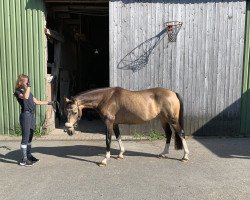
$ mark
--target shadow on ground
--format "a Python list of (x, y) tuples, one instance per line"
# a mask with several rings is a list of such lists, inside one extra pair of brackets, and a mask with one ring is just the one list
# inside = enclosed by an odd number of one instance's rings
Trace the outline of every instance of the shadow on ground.
[[(250, 159), (250, 147), (249, 149), (250, 142), (250, 138), (248, 137), (234, 138), (237, 136), (246, 136), (250, 135), (240, 131), (241, 127), (241, 121), (248, 119), (244, 117), (242, 119), (241, 116), (240, 107), (241, 103), (241, 99), (238, 99), (233, 103), (217, 115), (211, 119), (192, 134), (195, 140), (199, 142), (205, 147), (218, 156), (224, 158), (243, 158)], [(206, 139), (201, 137), (204, 136), (210, 136), (223, 137), (221, 138), (208, 138)], [(230, 136), (232, 138), (226, 138)], [(245, 93), (243, 96), (244, 97)]]
[(195, 140), (196, 140), (212, 152), (219, 157), (224, 158), (235, 158), (246, 159), (250, 159), (250, 147), (249, 149), (250, 143), (250, 138), (248, 137), (242, 138), (195, 138)]
[[(104, 158), (105, 151), (106, 153), (105, 147), (92, 146), (86, 145), (75, 145), (73, 146), (68, 146), (46, 147), (36, 147), (32, 149), (33, 154), (34, 153), (38, 153), (55, 156), (63, 158), (71, 159), (98, 164), (100, 163), (88, 159), (88, 157), (99, 156), (103, 156)], [(0, 154), (0, 162), (11, 163), (16, 164), (18, 160), (19, 162), (20, 156), (20, 150), (15, 150), (10, 152), (5, 155)], [(155, 154), (146, 153), (133, 151), (126, 151), (124, 156), (134, 156), (149, 157), (153, 157), (157, 158), (157, 155)], [(111, 149), (112, 155), (111, 157), (114, 158), (119, 154), (119, 150), (115, 149)], [(180, 159), (174, 158), (170, 158), (168, 159), (176, 160), (180, 161)], [(82, 157), (84, 158), (79, 158)]]

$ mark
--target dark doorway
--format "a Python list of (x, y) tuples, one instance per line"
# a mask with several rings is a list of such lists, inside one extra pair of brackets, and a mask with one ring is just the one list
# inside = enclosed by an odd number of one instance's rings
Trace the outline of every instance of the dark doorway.
[(109, 30), (108, 16), (81, 16), (82, 25), (81, 28), (81, 32), (85, 34), (86, 40), (81, 42), (79, 45), (79, 65), (80, 65), (78, 69), (81, 69), (80, 81), (76, 90), (78, 92), (85, 90), (109, 86), (109, 33), (108, 28)]
[[(58, 2), (51, 0), (46, 2), (47, 20), (47, 28), (55, 31), (63, 37), (64, 41), (62, 42), (59, 50), (54, 48), (54, 44), (59, 41), (48, 38), (48, 74), (53, 73), (52, 67), (58, 66), (58, 76), (55, 77), (56, 79), (52, 86), (53, 96), (55, 96), (61, 107), (61, 116), (55, 115), (61, 121), (65, 121), (64, 108), (64, 97), (68, 97), (76, 95), (77, 93), (97, 88), (108, 87), (109, 85), (109, 8), (108, 1), (106, 0), (96, 2), (88, 1), (75, 1), (70, 3), (67, 1), (62, 1)], [(60, 55), (59, 65), (53, 65), (55, 55), (58, 55), (58, 50)], [(92, 112), (91, 116), (95, 116)]]

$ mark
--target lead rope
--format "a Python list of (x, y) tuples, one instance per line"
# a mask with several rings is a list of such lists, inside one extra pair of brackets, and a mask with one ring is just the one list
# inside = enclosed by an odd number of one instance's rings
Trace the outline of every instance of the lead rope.
[(52, 104), (53, 111), (56, 113), (58, 109), (60, 116), (62, 116), (62, 111), (60, 105), (61, 104), (57, 101), (53, 101), (55, 102)]

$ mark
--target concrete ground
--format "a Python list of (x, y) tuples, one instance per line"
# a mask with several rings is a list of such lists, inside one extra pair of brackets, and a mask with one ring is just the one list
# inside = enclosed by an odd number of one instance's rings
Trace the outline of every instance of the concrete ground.
[(183, 156), (183, 151), (175, 151), (171, 144), (169, 159), (159, 159), (155, 156), (162, 151), (164, 146), (164, 141), (124, 141), (124, 145), (127, 151), (124, 160), (117, 160), (113, 158), (118, 154), (118, 147), (117, 142), (113, 141), (111, 154), (114, 156), (109, 162), (107, 167), (100, 167), (96, 164), (103, 159), (105, 152), (105, 142), (102, 140), (89, 141), (65, 140), (38, 140), (34, 141), (33, 146), (34, 155), (40, 159), (40, 162), (31, 167), (23, 167), (16, 165), (19, 158), (19, 141), (8, 141), (4, 140), (0, 141), (0, 200), (15, 199), (24, 200), (34, 199), (38, 200), (51, 199), (99, 199), (127, 199), (139, 200), (146, 199), (213, 199), (211, 200), (220, 199), (249, 199), (250, 195), (250, 138), (206, 138), (202, 139), (187, 139), (190, 151), (190, 162), (184, 163), (179, 160)]

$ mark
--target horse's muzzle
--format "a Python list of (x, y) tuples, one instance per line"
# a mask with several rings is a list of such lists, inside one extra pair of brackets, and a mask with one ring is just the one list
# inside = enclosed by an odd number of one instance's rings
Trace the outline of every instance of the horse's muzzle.
[(66, 128), (67, 130), (68, 135), (71, 136), (75, 133), (75, 129), (73, 128)]
[(75, 129), (68, 129), (67, 132), (69, 136), (71, 136), (75, 133)]
[(73, 126), (74, 125), (68, 122), (66, 122), (65, 125), (66, 128), (72, 128)]
[(71, 136), (75, 133), (75, 129), (74, 128), (75, 126), (69, 123), (65, 123), (65, 125), (68, 135)]

